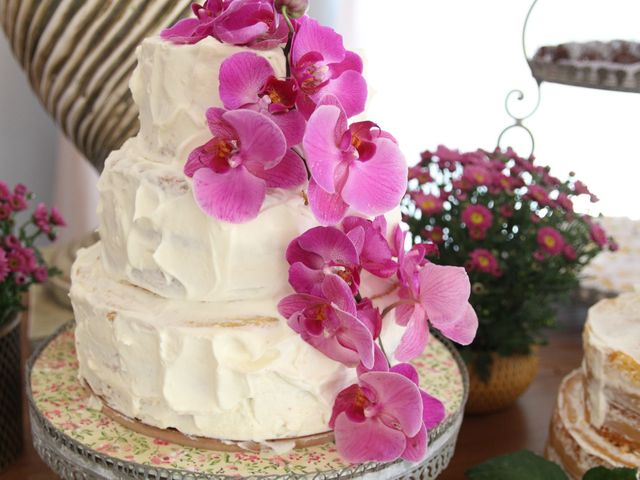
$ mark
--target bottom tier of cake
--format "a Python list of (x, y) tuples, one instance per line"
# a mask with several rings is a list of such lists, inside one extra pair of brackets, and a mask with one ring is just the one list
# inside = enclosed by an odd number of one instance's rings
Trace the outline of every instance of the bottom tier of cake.
[(563, 380), (560, 389), (555, 410), (551, 421), (550, 432), (545, 452), (547, 458), (560, 464), (573, 479), (581, 479), (585, 473), (591, 468), (602, 465), (610, 468), (617, 467), (637, 467), (640, 463), (640, 451), (635, 450), (631, 445), (616, 438), (603, 429), (597, 429), (588, 421), (584, 399), (584, 377), (581, 369), (574, 371)]
[[(71, 292), (76, 321), (76, 345), (79, 364), (79, 375), (108, 406), (126, 416), (158, 428), (174, 428), (187, 435), (238, 441), (261, 441), (310, 435), (327, 431), (334, 398), (339, 391), (354, 382), (355, 371), (333, 361), (304, 342), (276, 312), (277, 298), (270, 302), (227, 302), (223, 304), (169, 300), (127, 283), (111, 279), (102, 268), (100, 243), (80, 252), (72, 273), (73, 285)], [(399, 327), (390, 325), (387, 334), (395, 329), (398, 338)]]

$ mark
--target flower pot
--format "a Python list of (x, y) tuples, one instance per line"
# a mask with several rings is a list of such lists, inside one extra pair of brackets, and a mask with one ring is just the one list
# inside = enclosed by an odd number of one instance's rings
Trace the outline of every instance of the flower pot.
[(492, 353), (492, 360), (490, 377), (485, 381), (480, 378), (473, 365), (469, 365), (470, 389), (469, 397), (466, 407), (466, 413), (478, 414), (495, 412), (511, 406), (524, 392), (533, 381), (538, 371), (539, 359), (538, 350), (534, 349), (530, 354), (522, 355), (502, 356)]
[(20, 339), (20, 314), (16, 314), (7, 322), (0, 325), (0, 471), (2, 471), (18, 457), (22, 450), (23, 445), (22, 420), (22, 391)]

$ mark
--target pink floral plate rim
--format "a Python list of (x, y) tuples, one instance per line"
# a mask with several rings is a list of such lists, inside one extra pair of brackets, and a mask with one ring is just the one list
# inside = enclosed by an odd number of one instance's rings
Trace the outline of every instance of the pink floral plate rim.
[[(111, 420), (99, 411), (91, 408), (78, 380), (73, 331), (75, 323), (72, 319), (38, 347), (29, 360), (27, 375), (27, 392), (31, 419), (50, 438), (97, 465), (109, 465), (119, 472), (142, 472), (148, 469), (173, 473), (169, 478), (190, 478), (195, 474), (200, 478), (210, 478), (218, 480), (247, 477), (264, 479), (313, 477), (318, 478), (348, 478), (382, 470), (393, 464), (372, 462), (360, 465), (349, 464), (340, 458), (333, 443), (295, 450), (284, 454), (240, 452), (217, 452), (175, 445), (134, 432)], [(443, 422), (429, 433), (430, 444), (439, 438), (460, 420), (468, 394), (468, 375), (463, 361), (453, 345), (434, 331), (434, 337), (423, 356), (419, 357), (414, 363), (421, 375), (427, 370), (431, 373), (425, 383), (428, 391), (444, 400), (448, 415)]]

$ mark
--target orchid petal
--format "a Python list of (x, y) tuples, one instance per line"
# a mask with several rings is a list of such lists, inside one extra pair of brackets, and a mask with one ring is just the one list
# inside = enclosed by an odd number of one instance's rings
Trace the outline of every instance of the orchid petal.
[(381, 349), (378, 345), (374, 343), (374, 359), (373, 364), (371, 368), (367, 368), (361, 363), (357, 368), (357, 372), (358, 376), (371, 371), (378, 371), (385, 372), (389, 371), (389, 364), (385, 355)]
[(335, 421), (338, 415), (345, 413), (350, 421), (359, 422), (365, 421), (366, 418), (362, 409), (358, 409), (356, 406), (356, 398), (362, 394), (360, 385), (354, 384), (339, 392), (335, 400), (332, 411), (332, 415), (329, 422), (329, 427), (333, 429), (335, 425)]
[(399, 361), (409, 361), (417, 357), (422, 354), (426, 346), (428, 338), (428, 327), (424, 312), (419, 306), (416, 306), (405, 331), (397, 348), (394, 355)]
[(343, 364), (349, 367), (356, 367), (360, 362), (360, 354), (353, 348), (348, 348), (353, 346), (347, 347), (334, 336), (312, 336), (305, 332), (301, 332), (302, 339), (324, 354), (326, 356), (335, 361)]
[(346, 50), (344, 49), (342, 36), (329, 27), (322, 26), (315, 20), (306, 16), (299, 19), (299, 28), (293, 39), (291, 52), (293, 63), (297, 64), (304, 55), (310, 52), (319, 52), (322, 56), (325, 64), (329, 64), (342, 62), (345, 58)]
[(422, 401), (419, 388), (410, 380), (399, 374), (383, 372), (371, 372), (363, 374), (360, 378), (361, 385), (370, 387), (375, 392), (377, 405), (382, 409), (379, 414), (384, 420), (389, 417), (407, 436), (411, 437), (418, 433), (423, 423), (422, 418), (423, 414)]
[(327, 192), (323, 189), (312, 179), (309, 183), (308, 196), (311, 209), (314, 215), (319, 222), (324, 225), (335, 225), (343, 218), (349, 206), (343, 201), (341, 196), (336, 193), (332, 194)]
[(337, 310), (335, 312), (341, 322), (341, 328), (337, 335), (337, 339), (343, 347), (357, 351), (360, 360), (353, 365), (348, 366), (356, 366), (359, 362), (366, 368), (371, 368), (374, 363), (374, 343), (371, 333), (367, 327), (355, 317), (345, 312)]
[(427, 429), (432, 429), (439, 425), (445, 417), (446, 414), (444, 404), (438, 399), (430, 395), (421, 389), (421, 394), (423, 406), (423, 420)]
[(359, 262), (357, 252), (353, 244), (343, 232), (334, 227), (314, 227), (297, 238), (298, 245), (304, 250), (308, 252), (313, 252), (321, 256), (325, 262), (333, 262), (345, 265), (355, 265)]
[(347, 236), (351, 241), (359, 254), (361, 253), (364, 246), (365, 236), (365, 231), (363, 227), (358, 226), (352, 229), (347, 232)]
[(237, 132), (224, 120), (224, 115), (227, 111), (223, 108), (213, 107), (206, 110), (206, 116), (207, 124), (211, 133), (216, 138), (227, 140), (237, 140)]
[(347, 70), (338, 77), (330, 81), (316, 93), (312, 95), (312, 99), (317, 102), (323, 95), (333, 95), (338, 98), (346, 114), (349, 118), (364, 112), (368, 92), (367, 83), (363, 76), (355, 70)]
[(296, 292), (303, 293), (307, 293), (313, 295), (321, 295), (322, 291), (321, 287), (322, 281), (325, 275), (321, 270), (310, 268), (301, 262), (296, 262), (291, 265), (289, 269), (289, 275), (288, 279), (290, 284)]
[(356, 316), (356, 305), (350, 288), (345, 281), (335, 274), (330, 274), (325, 276), (322, 282), (322, 292), (325, 298), (341, 310), (352, 316)]
[(416, 369), (411, 364), (405, 363), (400, 363), (390, 368), (390, 371), (396, 373), (400, 374), (412, 381), (416, 386), (419, 386), (419, 376)]
[(219, 75), (219, 90), (220, 98), (227, 109), (232, 110), (256, 103), (260, 100), (258, 95), (269, 78), (274, 75), (274, 70), (265, 58), (250, 52), (240, 52), (226, 59), (221, 65)]
[(352, 422), (344, 412), (336, 418), (334, 431), (337, 450), (344, 459), (352, 463), (360, 463), (370, 461), (389, 462), (397, 459), (406, 450), (406, 437), (402, 432), (388, 427), (376, 419), (367, 419), (362, 422)]
[(281, 315), (286, 318), (289, 318), (295, 314), (304, 310), (310, 306), (318, 303), (318, 297), (311, 295), (296, 293), (297, 294), (292, 294), (285, 297), (278, 303), (278, 310)]
[(266, 194), (266, 185), (264, 181), (252, 175), (243, 167), (238, 167), (223, 173), (217, 173), (207, 168), (201, 168), (194, 173), (193, 180), (193, 189), (196, 202), (205, 213), (219, 220), (235, 223), (242, 223), (257, 217), (260, 210)]
[(446, 323), (443, 322), (436, 326), (442, 334), (453, 341), (462, 345), (469, 345), (473, 340), (477, 331), (478, 325), (478, 320), (476, 312), (471, 305), (467, 302), (463, 314), (458, 318)]
[(303, 185), (307, 179), (307, 173), (302, 159), (292, 151), (288, 150), (280, 162), (272, 168), (266, 169), (260, 169), (258, 165), (251, 165), (250, 170), (257, 176), (263, 179), (267, 182), (267, 187), (272, 188), (278, 188), (291, 189)]
[(240, 154), (246, 167), (251, 170), (255, 168), (257, 170), (272, 168), (280, 162), (287, 150), (285, 138), (280, 129), (267, 117), (254, 111), (245, 109), (225, 112), (223, 118), (229, 125), (235, 129), (240, 146)]
[(432, 325), (439, 329), (443, 326), (451, 325), (455, 321), (463, 318), (466, 311), (470, 292), (470, 283), (465, 269), (461, 267), (442, 266), (431, 263), (427, 263), (419, 273), (420, 293), (420, 301), (423, 306)]
[(342, 62), (330, 65), (331, 72), (332, 78), (336, 78), (340, 76), (343, 72), (351, 70), (361, 74), (363, 73), (363, 62), (361, 57), (356, 53), (352, 51), (346, 51), (345, 56)]
[(413, 437), (407, 438), (405, 451), (400, 455), (402, 459), (412, 462), (418, 462), (424, 459), (427, 449), (428, 439), (427, 430), (423, 424), (417, 434)]
[(281, 113), (276, 113), (269, 116), (276, 123), (283, 133), (287, 142), (287, 146), (291, 148), (298, 145), (302, 142), (306, 127), (306, 121), (302, 114), (297, 110)]
[(342, 191), (342, 196), (347, 203), (360, 212), (369, 215), (383, 214), (393, 209), (398, 205), (406, 190), (407, 166), (403, 156), (397, 145), (386, 139), (381, 139), (377, 142), (377, 151), (371, 159), (365, 162), (356, 161), (350, 166), (348, 178)]
[(200, 20), (196, 18), (187, 18), (179, 21), (173, 26), (162, 31), (160, 35), (162, 39), (168, 40), (176, 44), (194, 44), (207, 36), (211, 33), (201, 28), (203, 26)]
[(323, 105), (318, 107), (309, 120), (303, 140), (303, 144), (310, 172), (315, 181), (328, 193), (335, 193), (335, 169), (342, 159), (342, 152), (338, 146), (338, 140), (344, 133), (335, 130), (340, 123), (346, 124), (346, 119), (343, 118), (343, 113), (337, 106)]

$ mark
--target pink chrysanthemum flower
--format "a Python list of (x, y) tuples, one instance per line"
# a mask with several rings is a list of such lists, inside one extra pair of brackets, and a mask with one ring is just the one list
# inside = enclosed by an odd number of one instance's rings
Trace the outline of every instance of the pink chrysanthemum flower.
[(475, 228), (483, 230), (488, 230), (491, 226), (494, 218), (488, 208), (482, 205), (469, 205), (464, 210), (462, 214), (462, 220), (469, 229)]
[(541, 227), (537, 234), (537, 242), (543, 251), (551, 255), (556, 255), (562, 252), (562, 250), (565, 244), (564, 239), (559, 231), (552, 227)]
[(8, 275), (10, 271), (8, 264), (8, 261), (6, 253), (3, 249), (0, 248), (0, 283), (4, 281)]
[(500, 274), (500, 270), (498, 262), (494, 255), (486, 249), (479, 248), (474, 250), (470, 253), (471, 269), (475, 269), (492, 275), (499, 276)]
[(434, 215), (442, 212), (443, 208), (443, 200), (439, 196), (431, 194), (423, 194), (422, 192), (418, 192), (414, 197), (415, 202), (425, 215)]

